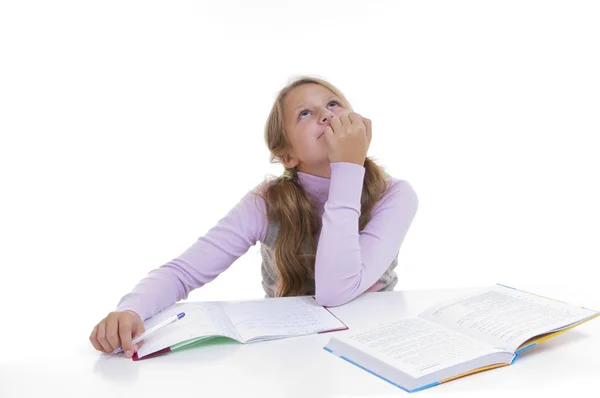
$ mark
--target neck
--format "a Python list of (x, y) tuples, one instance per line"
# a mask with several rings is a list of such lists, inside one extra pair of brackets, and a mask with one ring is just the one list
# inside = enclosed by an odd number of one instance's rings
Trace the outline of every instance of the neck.
[(329, 161), (323, 164), (313, 165), (299, 164), (298, 171), (320, 177), (330, 179), (331, 177), (331, 169)]

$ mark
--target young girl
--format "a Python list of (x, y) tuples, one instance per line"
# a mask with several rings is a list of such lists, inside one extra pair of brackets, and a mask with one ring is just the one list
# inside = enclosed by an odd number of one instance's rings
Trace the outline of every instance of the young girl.
[(262, 284), (267, 297), (314, 295), (318, 303), (325, 306), (339, 306), (366, 292), (393, 290), (397, 282), (396, 268), (399, 249), (417, 211), (418, 201), (416, 193), (408, 182), (392, 178), (366, 156), (371, 138), (371, 121), (354, 112), (345, 97), (336, 87), (319, 78), (302, 77), (290, 83), (279, 92), (265, 125), (265, 138), (273, 162), (280, 162), (286, 167), (282, 177), (264, 181), (245, 195), (233, 209), (202, 237), (178, 257), (151, 272), (128, 294), (121, 299), (117, 308), (95, 326), (90, 336), (91, 343), (99, 351), (110, 352), (122, 345), (126, 356), (131, 357), (140, 344), (132, 345), (132, 340), (144, 331), (143, 321), (168, 306), (187, 297), (192, 290), (212, 281), (257, 242), (261, 243), (262, 265)]

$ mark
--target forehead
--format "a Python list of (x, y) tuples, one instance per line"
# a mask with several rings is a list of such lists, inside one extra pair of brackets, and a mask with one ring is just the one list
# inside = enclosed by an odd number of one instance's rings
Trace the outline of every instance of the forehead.
[(286, 97), (284, 104), (286, 111), (292, 111), (301, 104), (308, 101), (312, 98), (316, 98), (329, 97), (335, 95), (334, 93), (322, 85), (310, 83), (301, 85), (291, 90)]

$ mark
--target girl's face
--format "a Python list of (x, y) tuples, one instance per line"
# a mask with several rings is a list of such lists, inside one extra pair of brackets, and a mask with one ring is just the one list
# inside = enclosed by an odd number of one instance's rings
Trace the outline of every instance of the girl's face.
[(292, 146), (291, 153), (283, 156), (282, 160), (286, 167), (292, 167), (299, 166), (297, 170), (325, 177), (330, 177), (330, 171), (326, 141), (322, 136), (326, 127), (330, 125), (332, 115), (339, 117), (351, 113), (343, 105), (341, 99), (328, 89), (318, 84), (302, 84), (293, 89), (287, 96), (284, 102), (284, 121), (287, 137)]

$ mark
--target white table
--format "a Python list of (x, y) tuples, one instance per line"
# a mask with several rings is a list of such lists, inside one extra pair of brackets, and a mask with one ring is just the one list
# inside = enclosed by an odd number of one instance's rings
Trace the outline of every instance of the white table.
[[(401, 396), (409, 394), (321, 349), (331, 336), (324, 334), (244, 345), (233, 343), (197, 347), (159, 357), (136, 362), (121, 356), (111, 356), (95, 351), (87, 339), (90, 324), (70, 332), (57, 328), (48, 328), (37, 342), (8, 344), (0, 355), (0, 398), (57, 396), (62, 397), (213, 397), (346, 397)], [(531, 396), (532, 392), (549, 392), (593, 396), (600, 373), (600, 320), (595, 319), (523, 353), (513, 365), (484, 372), (414, 393), (420, 396), (436, 394), (463, 396)], [(337, 333), (350, 333), (354, 327), (377, 323), (393, 317), (413, 316), (437, 301), (469, 292), (475, 289), (369, 293), (344, 306), (330, 310), (347, 324), (351, 330)]]

